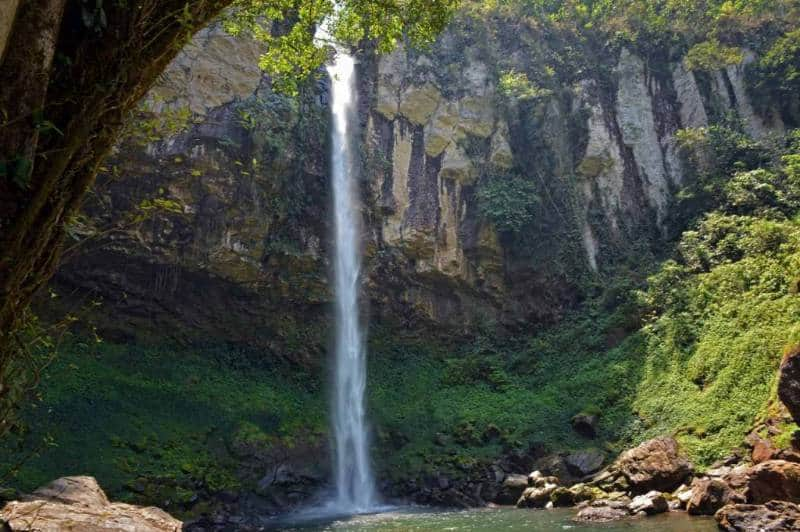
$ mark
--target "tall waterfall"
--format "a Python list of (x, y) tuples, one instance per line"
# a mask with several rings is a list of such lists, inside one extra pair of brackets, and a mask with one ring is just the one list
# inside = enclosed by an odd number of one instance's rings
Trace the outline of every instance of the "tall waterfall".
[(335, 373), (333, 411), (333, 424), (336, 454), (335, 473), (337, 496), (335, 504), (340, 511), (356, 513), (370, 510), (375, 504), (375, 486), (370, 464), (364, 397), (366, 386), (366, 354), (360, 320), (358, 299), (361, 263), (360, 228), (360, 212), (358, 208), (356, 156), (354, 152), (354, 126), (357, 122), (356, 109), (357, 90), (354, 58), (340, 49), (328, 70), (331, 80), (331, 102), (333, 122), (331, 154), (335, 231), (335, 274), (336, 316)]

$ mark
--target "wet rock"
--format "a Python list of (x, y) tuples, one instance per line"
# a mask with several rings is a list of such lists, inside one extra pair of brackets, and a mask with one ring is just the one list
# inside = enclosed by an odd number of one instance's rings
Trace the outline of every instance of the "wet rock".
[(634, 497), (628, 507), (630, 513), (635, 514), (642, 512), (648, 515), (653, 515), (666, 512), (668, 511), (669, 507), (666, 499), (662, 493), (658, 491), (652, 491), (645, 494)]
[(528, 487), (528, 479), (525, 475), (513, 474), (508, 474), (502, 482), (501, 488), (498, 494), (494, 499), (494, 502), (498, 504), (515, 504), (520, 498), (524, 492)]
[(61, 478), (37, 490), (20, 501), (11, 501), (0, 512), (0, 519), (7, 521), (12, 530), (19, 531), (55, 532), (67, 529), (71, 530), (137, 532), (179, 532), (183, 524), (162, 510), (154, 507), (139, 507), (127, 504), (110, 502), (94, 478), (85, 476)]
[(673, 492), (673, 499), (670, 503), (674, 502), (674, 508), (671, 503), (671, 508), (676, 509), (685, 509), (689, 501), (693, 495), (693, 490), (688, 486), (683, 484)]
[(800, 502), (800, 464), (779, 460), (771, 460), (757, 465), (749, 470), (745, 494), (748, 503), (757, 504), (762, 504), (772, 500), (780, 500), (794, 502)]
[(574, 430), (583, 436), (590, 438), (596, 437), (599, 420), (598, 416), (594, 414), (583, 413), (579, 413), (572, 418), (571, 423)]
[(596, 487), (581, 483), (569, 487), (569, 491), (571, 492), (574, 503), (578, 503), (586, 501), (591, 501), (604, 498), (608, 496), (608, 494), (602, 490)]
[(715, 518), (720, 528), (728, 532), (744, 532), (757, 531), (761, 532), (794, 531), (800, 529), (800, 507), (796, 504), (784, 501), (770, 501), (762, 505), (744, 504), (734, 504), (723, 507), (715, 514)]
[(587, 450), (575, 452), (568, 455), (564, 458), (564, 462), (569, 472), (575, 476), (582, 477), (595, 473), (601, 469), (605, 460), (605, 453), (598, 449), (589, 449)]
[(539, 471), (535, 471), (528, 476), (528, 481), (529, 487), (525, 489), (523, 493), (517, 502), (517, 507), (542, 508), (550, 501), (550, 496), (558, 487), (558, 480), (554, 477), (545, 477)]
[(635, 494), (647, 493), (652, 490), (665, 491), (672, 491), (685, 481), (692, 471), (692, 465), (680, 452), (677, 441), (669, 437), (661, 437), (643, 443), (637, 447), (627, 451), (617, 460), (615, 467), (628, 481), (631, 492)]
[(630, 515), (628, 508), (629, 501), (622, 501), (600, 500), (584, 506), (579, 511), (573, 521), (580, 522), (589, 522), (596, 523), (616, 521), (629, 517)]
[(800, 345), (796, 345), (786, 353), (782, 361), (780, 368), (778, 388), (778, 395), (780, 399), (787, 408), (795, 421), (800, 424)]
[(691, 496), (686, 505), (687, 512), (692, 515), (713, 515), (721, 508), (729, 504), (744, 503), (745, 499), (741, 494), (733, 490), (728, 483), (723, 480), (714, 478), (705, 478), (701, 479), (697, 479), (692, 483), (691, 492)]
[(570, 489), (563, 487), (557, 487), (550, 495), (550, 503), (555, 507), (569, 507), (575, 505), (575, 494)]
[(533, 487), (542, 487), (548, 484), (559, 485), (559, 479), (554, 476), (546, 476), (541, 472), (537, 470), (529, 474), (527, 478), (528, 486)]

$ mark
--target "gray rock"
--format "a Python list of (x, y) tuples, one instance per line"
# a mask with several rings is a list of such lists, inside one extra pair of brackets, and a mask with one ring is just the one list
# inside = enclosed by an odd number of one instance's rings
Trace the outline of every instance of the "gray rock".
[(601, 469), (605, 460), (605, 453), (598, 449), (590, 449), (571, 453), (564, 458), (564, 462), (569, 472), (575, 476), (582, 477), (595, 473)]
[(668, 504), (666, 499), (662, 493), (657, 491), (652, 491), (645, 494), (634, 497), (630, 504), (628, 506), (629, 511), (634, 514), (638, 514), (639, 512), (643, 512), (648, 515), (653, 515), (666, 512), (669, 510)]
[(748, 532), (755, 531), (764, 532), (795, 531), (800, 529), (800, 507), (796, 504), (784, 501), (771, 501), (762, 505), (742, 504), (734, 504), (723, 507), (715, 514), (715, 518), (720, 528), (728, 532)]

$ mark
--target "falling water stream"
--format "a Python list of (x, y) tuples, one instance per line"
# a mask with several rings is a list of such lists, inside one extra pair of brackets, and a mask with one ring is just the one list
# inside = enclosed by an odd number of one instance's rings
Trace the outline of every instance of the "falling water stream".
[(335, 442), (335, 456), (336, 510), (347, 513), (364, 513), (374, 508), (376, 497), (368, 450), (369, 441), (364, 400), (366, 385), (366, 353), (360, 319), (359, 296), (361, 260), (360, 231), (360, 212), (358, 206), (356, 159), (354, 152), (354, 126), (357, 122), (356, 105), (357, 100), (355, 62), (353, 56), (339, 49), (333, 62), (327, 67), (331, 82), (331, 104), (333, 123), (331, 135), (332, 153), (331, 157), (335, 234), (335, 262), (336, 330), (334, 391), (332, 419)]

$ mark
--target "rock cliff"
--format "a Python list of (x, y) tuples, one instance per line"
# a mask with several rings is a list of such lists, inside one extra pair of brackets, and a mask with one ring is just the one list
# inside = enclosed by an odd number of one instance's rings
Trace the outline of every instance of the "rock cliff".
[[(673, 197), (695, 174), (680, 152), (675, 133), (681, 129), (701, 127), (735, 116), (755, 138), (784, 129), (778, 112), (757, 113), (747, 92), (746, 68), (756, 57), (747, 51), (741, 64), (710, 73), (690, 72), (681, 58), (648, 58), (629, 48), (586, 52), (592, 67), (555, 62), (554, 44), (508, 21), (491, 21), (481, 28), (473, 18), (459, 17), (432, 48), (424, 52), (402, 49), (378, 59), (366, 52), (361, 59), (361, 111), (364, 152), (363, 190), (369, 294), (374, 315), (399, 324), (418, 319), (459, 329), (476, 324), (524, 327), (555, 320), (581, 297), (581, 281), (623, 263), (632, 254), (657, 250), (674, 229)], [(55, 283), (69, 307), (78, 299), (100, 299), (105, 310), (93, 318), (110, 338), (165, 336), (184, 341), (224, 341), (248, 343), (309, 364), (318, 360), (326, 341), (328, 289), (327, 89), (325, 79), (307, 84), (296, 99), (275, 94), (257, 66), (260, 48), (246, 39), (230, 37), (216, 27), (203, 31), (167, 70), (128, 137), (117, 148), (73, 232), (77, 242)], [(524, 218), (524, 223), (506, 227), (503, 216)]]

